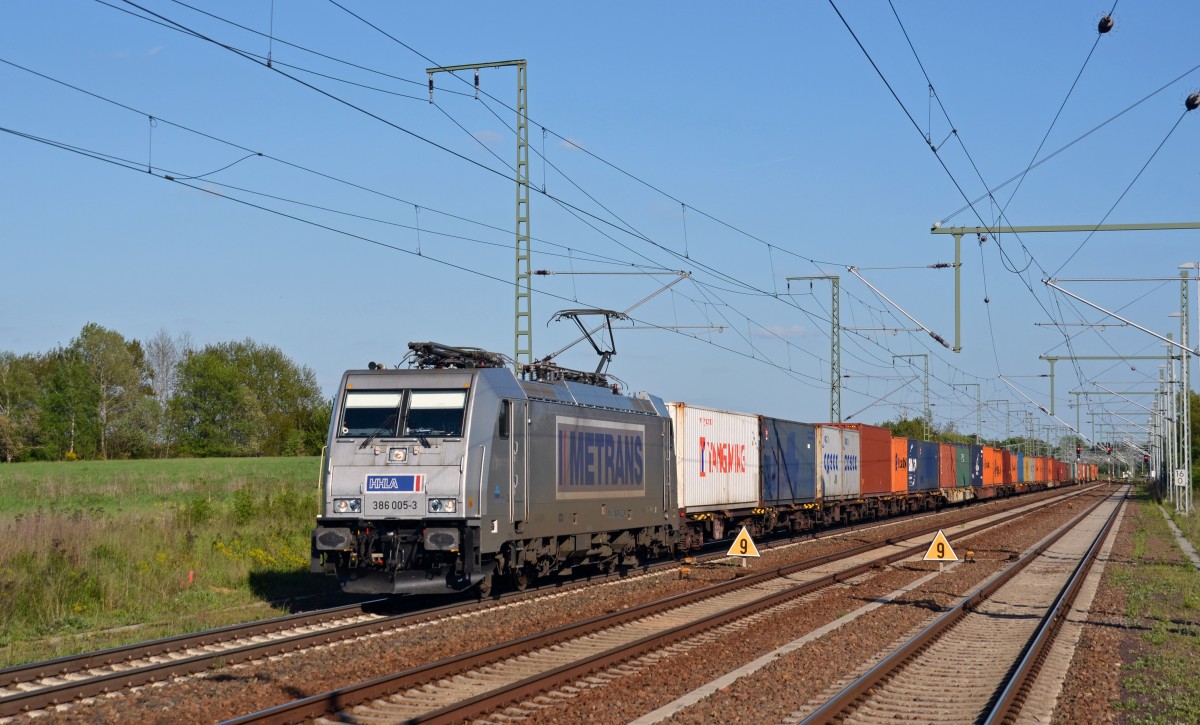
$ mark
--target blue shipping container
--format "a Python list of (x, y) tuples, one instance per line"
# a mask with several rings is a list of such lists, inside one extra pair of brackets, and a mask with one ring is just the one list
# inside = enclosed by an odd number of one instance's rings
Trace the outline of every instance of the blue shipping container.
[(907, 439), (907, 463), (908, 467), (907, 480), (908, 492), (915, 492), (918, 488), (918, 457), (920, 440), (915, 439)]
[(939, 444), (934, 442), (919, 441), (917, 472), (918, 490), (935, 490), (939, 489), (940, 463)]
[(794, 503), (805, 503), (815, 501), (816, 446), (814, 426), (801, 423), (762, 416), (760, 420), (762, 433), (760, 449), (761, 453), (762, 500), (765, 505), (773, 506)]
[(1017, 463), (1016, 467), (1017, 473), (1017, 481), (1022, 483), (1025, 482), (1025, 467), (1024, 469), (1025, 454), (1021, 452), (1017, 452)]
[(983, 447), (980, 445), (970, 445), (971, 467), (971, 487), (983, 487)]

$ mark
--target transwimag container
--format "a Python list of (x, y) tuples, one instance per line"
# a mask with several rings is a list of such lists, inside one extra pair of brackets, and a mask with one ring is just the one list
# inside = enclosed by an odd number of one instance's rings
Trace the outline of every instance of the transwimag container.
[(818, 447), (817, 468), (820, 485), (820, 495), (824, 500), (857, 498), (859, 494), (860, 475), (859, 470), (860, 440), (858, 432), (825, 425), (818, 425), (816, 433)]
[(917, 477), (918, 490), (935, 490), (939, 489), (940, 471), (940, 443), (926, 441), (918, 441), (918, 452)]
[(816, 480), (817, 472), (816, 462), (817, 458), (816, 427), (809, 424), (762, 416), (760, 420), (761, 432), (761, 454), (762, 500), (764, 505), (771, 506), (814, 502), (817, 498)]
[(891, 437), (891, 494), (906, 494), (909, 489), (908, 479), (909, 475), (908, 456), (908, 448), (909, 442), (908, 438)]
[(947, 489), (955, 487), (955, 466), (954, 445), (946, 443), (939, 443), (939, 488), (945, 488)]
[(714, 409), (682, 403), (666, 403), (672, 420), (680, 507), (692, 512), (753, 508), (759, 506), (760, 456), (758, 441), (758, 416)]
[(955, 477), (956, 487), (961, 488), (966, 488), (971, 486), (971, 465), (970, 460), (971, 446), (959, 443), (954, 445), (955, 469)]
[(859, 455), (860, 480), (859, 492), (862, 497), (886, 495), (892, 492), (893, 474), (892, 437), (889, 430), (865, 424), (853, 424), (842, 423), (829, 425), (858, 433), (860, 450)]

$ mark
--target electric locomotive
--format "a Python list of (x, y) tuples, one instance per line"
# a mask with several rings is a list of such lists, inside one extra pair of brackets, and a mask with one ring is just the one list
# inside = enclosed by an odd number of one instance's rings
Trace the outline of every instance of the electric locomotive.
[(485, 596), (500, 575), (522, 589), (530, 580), (586, 565), (608, 569), (667, 554), (675, 543), (678, 515), (674, 507), (672, 440), (668, 412), (662, 400), (645, 392), (625, 396), (601, 374), (565, 370), (549, 363), (530, 365), (519, 379), (498, 353), (429, 343), (411, 343), (413, 368), (355, 370), (344, 373), (333, 412), (321, 472), (322, 506), (312, 538), (312, 570), (337, 576), (346, 592), (384, 594), (453, 592), (478, 585)]

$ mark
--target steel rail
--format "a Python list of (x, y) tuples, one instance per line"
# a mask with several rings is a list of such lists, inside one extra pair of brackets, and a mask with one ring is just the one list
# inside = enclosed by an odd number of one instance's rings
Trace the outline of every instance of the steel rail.
[[(431, 663), (228, 720), (222, 725), (247, 725), (255, 722), (282, 725), (329, 716), (341, 710), (450, 677), (481, 666), (654, 615), (842, 559), (866, 553), (887, 545), (937, 532), (948, 525), (944, 521), (938, 525), (862, 545), (655, 601)], [(617, 662), (622, 661), (803, 595), (853, 577), (884, 564), (895, 562), (925, 551), (928, 545), (918, 544), (762, 598), (750, 604), (657, 633), (631, 643), (479, 695), (408, 720), (411, 722), (457, 722)], [(1001, 525), (1030, 513), (1021, 510), (955, 534), (961, 539)], [(1060, 497), (1037, 502), (1049, 506), (1064, 500)], [(1091, 492), (1097, 487), (1076, 491), (1076, 495)], [(994, 511), (975, 518), (994, 516)]]
[(1043, 619), (1025, 652), (1005, 683), (984, 721), (984, 725), (992, 725), (1004, 721), (1009, 716), (1015, 716), (1020, 706), (1017, 700), (1032, 683), (1061, 628), (1063, 622), (1099, 555), (1100, 550), (1114, 525), (1123, 506), (1122, 502), (1117, 505), (1079, 564), (1067, 584)]
[(120, 646), (0, 669), (0, 689), (48, 677), (56, 677), (97, 668), (122, 664), (132, 660), (165, 655), (192, 648), (209, 646), (247, 637), (275, 633), (334, 619), (356, 616), (355, 612), (364, 613), (367, 606), (381, 603), (384, 599), (336, 607), (300, 614), (288, 615), (247, 624), (237, 624), (205, 631), (174, 636), (146, 642)]
[(855, 703), (902, 668), (913, 658), (963, 619), (973, 610), (1033, 562), (1051, 546), (1072, 530), (1112, 496), (1106, 496), (1065, 524), (1052, 536), (1009, 567), (990, 579), (895, 651), (848, 685), (823, 705), (801, 721), (799, 725), (816, 725), (842, 719)]

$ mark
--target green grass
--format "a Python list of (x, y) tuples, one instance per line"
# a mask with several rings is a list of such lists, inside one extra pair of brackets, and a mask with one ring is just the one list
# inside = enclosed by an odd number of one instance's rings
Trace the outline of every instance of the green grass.
[[(1130, 512), (1135, 526), (1132, 562), (1113, 565), (1110, 582), (1126, 591), (1128, 621), (1139, 633), (1133, 647), (1134, 659), (1123, 666), (1122, 685), (1124, 697), (1112, 706), (1124, 714), (1122, 721), (1147, 725), (1163, 723), (1200, 723), (1200, 691), (1194, 685), (1200, 678), (1200, 575), (1182, 554), (1156, 504), (1143, 494)], [(1194, 517), (1175, 519), (1191, 538), (1200, 528)]]
[(279, 458), (0, 464), (0, 603), (0, 666), (281, 614), (273, 602), (299, 596), (328, 595), (337, 589), (332, 579), (308, 574), (309, 536), (317, 509), (317, 458)]

